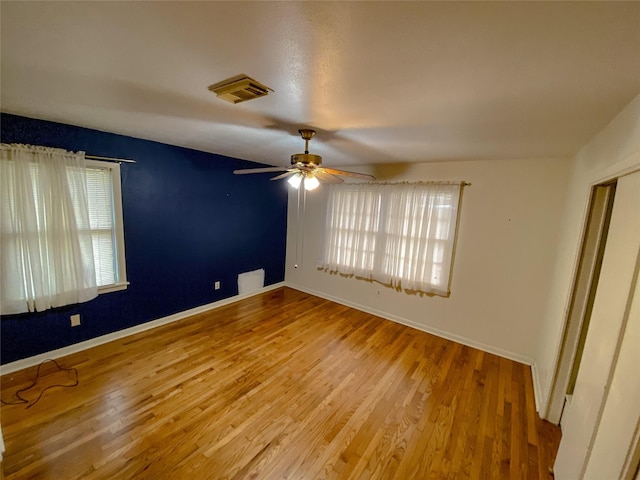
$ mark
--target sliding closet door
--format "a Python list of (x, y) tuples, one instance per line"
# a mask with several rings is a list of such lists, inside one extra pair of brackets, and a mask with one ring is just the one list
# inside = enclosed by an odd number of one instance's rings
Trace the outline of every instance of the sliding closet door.
[(638, 370), (640, 366), (640, 284), (637, 277), (638, 273), (636, 270), (635, 291), (630, 307), (628, 319), (624, 333), (609, 392), (587, 465), (585, 479), (624, 479), (625, 467), (632, 470), (636, 466), (630, 463), (634, 452), (619, 446), (633, 443), (634, 438), (640, 417), (640, 378)]
[[(625, 420), (616, 418), (617, 413), (609, 410), (607, 416), (603, 415), (616, 369), (621, 345), (625, 339), (638, 272), (638, 258), (640, 250), (640, 172), (622, 177), (618, 181), (602, 268), (595, 296), (589, 329), (572, 400), (565, 408), (562, 423), (562, 438), (555, 465), (555, 478), (559, 480), (574, 480), (584, 478), (587, 463), (599, 432), (608, 432), (612, 422)], [(626, 439), (617, 436), (610, 439), (615, 448), (627, 452), (630, 446)], [(622, 367), (617, 372), (622, 376), (615, 381), (637, 382), (637, 372), (632, 376)], [(599, 470), (596, 457), (588, 470), (592, 472)], [(635, 426), (637, 419), (625, 419)], [(602, 455), (598, 444), (597, 457)], [(618, 468), (609, 464), (610, 469)]]

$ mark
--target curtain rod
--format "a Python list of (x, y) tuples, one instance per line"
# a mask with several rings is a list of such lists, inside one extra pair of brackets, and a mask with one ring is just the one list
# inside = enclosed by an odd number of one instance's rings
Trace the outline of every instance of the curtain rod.
[(376, 182), (356, 183), (350, 183), (350, 185), (364, 184), (379, 185), (400, 185), (404, 184), (423, 185), (452, 185), (471, 186), (472, 184), (466, 181), (410, 181), (388, 182), (382, 182), (374, 181)]
[[(136, 163), (136, 160), (118, 158), (89, 155), (85, 154), (85, 158), (91, 160), (96, 160), (113, 162), (124, 163)], [(0, 148), (4, 149), (8, 149), (13, 147), (21, 148), (30, 147), (34, 147), (30, 145), (16, 144), (11, 144), (1, 143)], [(41, 147), (35, 146), (35, 148), (56, 148), (54, 147)]]
[(136, 160), (118, 158), (108, 157), (89, 155), (85, 155), (85, 158), (91, 160), (96, 160), (113, 162), (122, 163), (136, 163)]

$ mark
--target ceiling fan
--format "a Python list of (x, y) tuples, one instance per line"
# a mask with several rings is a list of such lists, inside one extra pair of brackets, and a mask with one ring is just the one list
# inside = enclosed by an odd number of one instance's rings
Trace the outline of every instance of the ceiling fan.
[(276, 180), (288, 178), (288, 183), (297, 189), (303, 184), (306, 190), (312, 190), (318, 187), (320, 183), (343, 183), (343, 179), (339, 176), (346, 176), (366, 180), (375, 180), (375, 176), (330, 168), (322, 167), (322, 157), (314, 154), (309, 154), (308, 147), (309, 142), (316, 132), (311, 129), (300, 129), (298, 132), (305, 141), (305, 152), (291, 155), (291, 168), (281, 167), (271, 167), (248, 169), (234, 170), (233, 174), (246, 174), (276, 172), (285, 172), (270, 179)]

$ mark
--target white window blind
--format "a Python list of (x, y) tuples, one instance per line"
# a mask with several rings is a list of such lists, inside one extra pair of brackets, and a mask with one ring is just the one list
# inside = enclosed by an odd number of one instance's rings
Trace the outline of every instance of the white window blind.
[(330, 271), (353, 275), (379, 281), (396, 287), (441, 295), (449, 295), (450, 272), (456, 233), (458, 208), (461, 184), (435, 184), (347, 184), (330, 186), (327, 199), (324, 242), (320, 267)]
[(125, 289), (128, 284), (126, 276), (122, 208), (122, 197), (120, 185), (120, 167), (118, 163), (90, 160), (86, 160), (87, 167), (86, 171), (89, 220), (97, 285), (100, 293)]
[(117, 272), (117, 263), (115, 252), (116, 247), (112, 181), (110, 169), (90, 167), (87, 170), (87, 185), (89, 216), (97, 283), (99, 287), (118, 283)]

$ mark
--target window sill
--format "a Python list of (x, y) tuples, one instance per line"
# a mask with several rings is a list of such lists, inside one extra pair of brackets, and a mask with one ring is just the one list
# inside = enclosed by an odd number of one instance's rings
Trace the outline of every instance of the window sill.
[(127, 289), (127, 288), (130, 283), (128, 282), (122, 282), (120, 283), (102, 286), (98, 287), (98, 294), (108, 293)]

